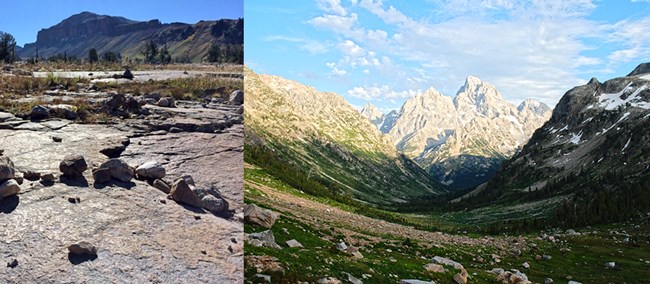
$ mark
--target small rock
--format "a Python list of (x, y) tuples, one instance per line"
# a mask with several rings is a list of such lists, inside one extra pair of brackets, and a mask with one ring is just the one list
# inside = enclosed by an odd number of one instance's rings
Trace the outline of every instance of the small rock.
[(243, 104), (244, 102), (244, 92), (241, 90), (234, 90), (230, 95), (229, 100), (231, 103), (238, 104)]
[(303, 245), (301, 243), (294, 239), (292, 239), (287, 241), (286, 242), (287, 246), (291, 248), (295, 248), (300, 247), (298, 248), (303, 248)]
[(399, 284), (435, 284), (435, 282), (431, 281), (426, 281), (414, 279), (403, 279), (399, 281)]
[(95, 185), (102, 184), (110, 181), (112, 177), (111, 178), (111, 173), (110, 169), (106, 168), (101, 168), (97, 169), (93, 169), (92, 173)]
[(13, 162), (7, 157), (0, 157), (0, 180), (14, 179), (15, 175), (15, 168)]
[(52, 173), (41, 174), (41, 180), (44, 182), (55, 182), (56, 178), (54, 174)]
[(522, 267), (526, 268), (527, 269), (531, 268), (530, 267), (529, 263), (528, 262), (524, 262), (522, 265)]
[(552, 258), (552, 256), (544, 254), (542, 257), (544, 260), (551, 260)]
[(134, 178), (134, 170), (123, 161), (118, 159), (111, 159), (100, 165), (99, 169), (108, 169), (111, 177), (118, 180), (123, 182), (127, 182)]
[(466, 284), (467, 282), (467, 278), (468, 274), (466, 270), (465, 269), (461, 269), (461, 272), (457, 274), (453, 277), (453, 280), (458, 284)]
[(122, 78), (130, 80), (133, 80), (134, 78), (134, 76), (130, 70), (131, 69), (126, 69), (123, 74), (122, 77)]
[(35, 120), (41, 120), (49, 118), (50, 114), (50, 113), (49, 109), (43, 106), (39, 105), (33, 107), (30, 113), (30, 119)]
[(224, 211), (228, 210), (229, 205), (227, 201), (225, 199), (211, 195), (206, 195), (201, 199), (202, 207), (203, 208), (213, 213), (223, 212)]
[(359, 279), (350, 274), (350, 273), (345, 272), (343, 273), (346, 277), (347, 283), (356, 284), (364, 284), (362, 283), (364, 282)]
[(83, 241), (76, 244), (73, 244), (68, 247), (68, 249), (72, 254), (81, 255), (87, 254), (88, 255), (96, 255), (97, 253), (97, 248), (89, 243), (84, 241)]
[(18, 262), (17, 259), (15, 259), (11, 260), (11, 261), (7, 263), (7, 267), (12, 268), (14, 268), (18, 266)]
[(616, 264), (615, 262), (606, 262), (605, 265), (606, 268), (615, 268)]
[(154, 179), (153, 186), (156, 188), (167, 194), (169, 194), (170, 190), (171, 190), (169, 186), (163, 180), (157, 179), (155, 181)]
[(23, 172), (23, 176), (25, 180), (26, 179), (32, 181), (36, 181), (40, 179), (41, 175), (41, 174), (37, 172), (31, 171), (27, 170), (29, 171)]
[(59, 169), (63, 174), (64, 176), (73, 177), (79, 177), (83, 176), (83, 172), (88, 168), (87, 164), (83, 156), (78, 154), (69, 154), (64, 157), (63, 161), (61, 161), (59, 165)]
[(71, 203), (75, 204), (76, 203), (80, 203), (80, 198), (78, 197), (68, 197), (68, 201)]
[(13, 195), (17, 194), (20, 190), (19, 184), (15, 180), (11, 179), (10, 179), (0, 183), (0, 199)]
[(149, 161), (137, 167), (135, 171), (138, 176), (146, 178), (155, 179), (161, 179), (165, 176), (166, 172), (164, 167), (161, 166), (159, 162), (153, 161)]
[(191, 189), (184, 179), (180, 178), (172, 185), (169, 195), (173, 200), (198, 208), (202, 208), (202, 202)]
[(434, 273), (443, 273), (446, 271), (444, 267), (438, 264), (430, 263), (427, 264), (423, 266), (423, 267), (426, 271)]
[(271, 280), (271, 276), (269, 275), (259, 274), (255, 274), (254, 277), (256, 281), (255, 283), (272, 283)]
[(343, 283), (338, 279), (333, 277), (323, 277), (325, 278), (321, 278), (315, 282), (318, 284), (339, 284)]
[(116, 145), (105, 148), (99, 151), (103, 154), (105, 155), (109, 158), (116, 158), (120, 157), (121, 153), (126, 149), (125, 145), (123, 145), (119, 144), (121, 145)]
[(249, 244), (253, 245), (257, 244), (252, 240), (258, 240), (260, 245), (258, 246), (262, 246), (271, 248), (282, 249), (275, 241), (275, 239), (272, 231), (271, 230), (262, 231), (262, 232), (247, 234), (246, 237)]
[(554, 284), (554, 283), (553, 279), (549, 278), (545, 278), (544, 280), (544, 284)]
[(62, 138), (57, 136), (53, 136), (52, 138), (54, 142), (62, 142), (63, 139)]
[(271, 228), (275, 222), (278, 217), (276, 213), (268, 209), (261, 208), (254, 204), (246, 204), (244, 210), (244, 221), (249, 224), (255, 225), (267, 228)]

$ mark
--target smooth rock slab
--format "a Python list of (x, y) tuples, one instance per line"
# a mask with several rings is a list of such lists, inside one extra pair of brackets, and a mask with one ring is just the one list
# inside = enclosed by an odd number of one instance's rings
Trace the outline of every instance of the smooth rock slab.
[(293, 239), (286, 241), (287, 246), (291, 248), (301, 248), (304, 246), (301, 243), (294, 239)]

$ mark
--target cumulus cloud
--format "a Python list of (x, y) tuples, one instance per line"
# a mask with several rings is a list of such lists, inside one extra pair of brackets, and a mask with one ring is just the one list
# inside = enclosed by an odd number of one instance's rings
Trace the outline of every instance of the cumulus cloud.
[(335, 13), (333, 14), (344, 16), (348, 13), (347, 12), (342, 6), (340, 0), (317, 0), (317, 6), (322, 10), (326, 12)]
[(263, 38), (263, 41), (269, 42), (278, 41), (282, 41), (296, 43), (300, 43), (299, 49), (306, 51), (311, 54), (322, 54), (328, 51), (328, 49), (326, 45), (320, 42), (315, 40), (295, 37), (280, 35), (270, 35)]
[(353, 97), (366, 100), (385, 99), (405, 99), (410, 98), (421, 92), (418, 90), (409, 90), (397, 91), (393, 90), (390, 86), (386, 85), (373, 85), (371, 86), (363, 86), (355, 87), (347, 91), (347, 94)]

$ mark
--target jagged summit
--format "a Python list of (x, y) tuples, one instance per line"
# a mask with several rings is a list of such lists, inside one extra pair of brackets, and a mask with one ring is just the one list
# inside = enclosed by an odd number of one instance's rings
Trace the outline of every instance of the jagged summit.
[(550, 117), (551, 109), (541, 102), (531, 99), (524, 100), (517, 108), (503, 99), (495, 86), (474, 76), (468, 76), (454, 99), (442, 94), (432, 87), (405, 102), (399, 112), (394, 112), (391, 121), (384, 116), (380, 127), (381, 133), (387, 133), (399, 151), (410, 157), (450, 186), (459, 188), (472, 186), (485, 181), (495, 172), (502, 160), (512, 155), (525, 143), (532, 133)]
[(629, 78), (629, 76), (633, 76), (650, 73), (650, 62), (646, 63), (642, 63), (637, 66), (632, 72), (627, 75)]

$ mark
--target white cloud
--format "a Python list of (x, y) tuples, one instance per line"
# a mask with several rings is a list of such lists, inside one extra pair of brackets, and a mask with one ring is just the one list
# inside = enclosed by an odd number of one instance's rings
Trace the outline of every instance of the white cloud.
[(326, 65), (328, 67), (331, 69), (331, 75), (336, 76), (343, 76), (347, 74), (347, 71), (342, 69), (339, 69), (339, 67), (336, 63), (332, 62), (327, 62)]
[(317, 0), (316, 2), (319, 9), (323, 10), (324, 12), (333, 13), (337, 15), (346, 16), (347, 12), (342, 6), (340, 0)]
[(410, 90), (396, 91), (387, 85), (377, 86), (376, 84), (371, 86), (363, 86), (355, 87), (347, 91), (348, 95), (357, 98), (366, 100), (385, 99), (405, 99), (410, 98), (414, 96), (421, 91), (417, 90)]
[(329, 50), (326, 45), (318, 41), (314, 40), (288, 36), (280, 35), (270, 35), (263, 38), (263, 41), (269, 42), (278, 41), (283, 41), (295, 43), (301, 43), (300, 49), (308, 52), (311, 54), (321, 54), (325, 53)]
[(364, 49), (359, 46), (352, 41), (350, 40), (346, 40), (343, 42), (338, 44), (337, 46), (343, 53), (347, 55), (355, 58), (360, 57), (365, 55), (365, 53)]

